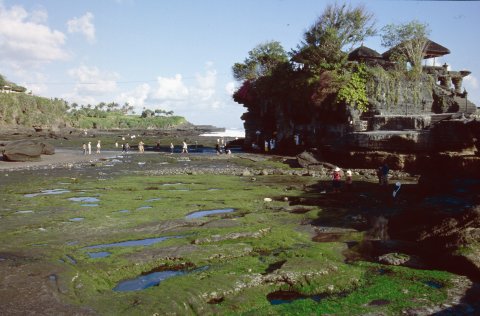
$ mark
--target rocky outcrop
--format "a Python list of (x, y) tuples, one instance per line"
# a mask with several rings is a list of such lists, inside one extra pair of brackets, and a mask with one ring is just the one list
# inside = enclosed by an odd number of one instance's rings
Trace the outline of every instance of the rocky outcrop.
[(480, 229), (480, 205), (463, 210), (439, 210), (443, 207), (433, 206), (410, 210), (390, 219), (388, 229), (390, 236), (394, 239), (415, 242), (418, 247), (425, 250), (432, 256), (438, 255), (442, 257), (449, 256), (461, 261), (465, 268), (471, 270), (466, 272), (476, 276), (480, 276)]
[(42, 154), (51, 155), (55, 153), (54, 146), (48, 143), (32, 140), (21, 140), (8, 143), (5, 147), (3, 152), (3, 156), (4, 160), (9, 161), (16, 161), (20, 162), (31, 161), (36, 161), (40, 160)]
[(310, 152), (305, 151), (298, 155), (297, 156), (297, 161), (302, 168), (307, 168), (310, 170), (318, 170), (322, 171), (324, 168), (331, 169), (335, 169), (336, 166), (332, 164), (327, 162), (321, 161), (314, 154)]

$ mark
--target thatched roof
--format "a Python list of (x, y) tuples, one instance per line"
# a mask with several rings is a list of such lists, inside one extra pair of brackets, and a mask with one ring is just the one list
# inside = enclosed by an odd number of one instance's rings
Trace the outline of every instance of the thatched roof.
[[(430, 58), (442, 56), (450, 53), (449, 49), (433, 41), (429, 40), (427, 40), (427, 42), (424, 54), (424, 59), (428, 59)], [(389, 58), (393, 52), (397, 49), (397, 45), (389, 50), (383, 53), (382, 55), (384, 59), (389, 59)]]
[(382, 57), (383, 56), (376, 51), (367, 47), (362, 45), (351, 52), (348, 56), (348, 60), (351, 61), (358, 61), (368, 59), (381, 59)]
[(425, 56), (424, 59), (442, 56), (450, 53), (449, 49), (433, 41), (429, 40), (428, 40), (425, 52)]

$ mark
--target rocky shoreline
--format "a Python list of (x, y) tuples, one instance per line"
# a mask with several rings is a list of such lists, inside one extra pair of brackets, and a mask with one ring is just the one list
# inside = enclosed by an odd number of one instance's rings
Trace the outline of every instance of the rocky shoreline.
[[(88, 174), (104, 179), (119, 173), (138, 173), (149, 176), (194, 175), (227, 175), (245, 177), (254, 182), (260, 177), (283, 175), (298, 177), (312, 177), (318, 180), (319, 186), (304, 189), (324, 193), (335, 203), (340, 203), (341, 195), (330, 194), (330, 182), (333, 163), (317, 163), (302, 167), (298, 157), (269, 155), (250, 153), (237, 153), (230, 155), (224, 155), (193, 153), (186, 155), (157, 152), (148, 152), (141, 154), (134, 152), (124, 155), (119, 151), (105, 151), (100, 154), (84, 155), (79, 150), (61, 148), (56, 150), (55, 154), (42, 156), (41, 161), (29, 162), (10, 162), (0, 161), (0, 176), (17, 181), (25, 181), (23, 172), (29, 172), (32, 176), (54, 172), (71, 177)], [(399, 181), (405, 186), (398, 200), (387, 200), (392, 213), (381, 215), (386, 217), (386, 225), (392, 239), (412, 242), (423, 248), (444, 250), (444, 256), (463, 256), (480, 272), (480, 264), (473, 254), (478, 252), (480, 212), (471, 211), (480, 202), (479, 190), (480, 182), (453, 183), (440, 192), (432, 191), (431, 174), (427, 172), (421, 175), (416, 175), (400, 170), (390, 170), (390, 183)], [(428, 306), (404, 311), (404, 315), (430, 315), (471, 314), (478, 310), (475, 299), (480, 298), (477, 281), (460, 275), (455, 279), (453, 288), (449, 289), (447, 301), (438, 306)], [(355, 186), (369, 183), (369, 188), (373, 188), (377, 181), (376, 169), (352, 169)], [(384, 209), (385, 201), (372, 199), (373, 193), (363, 201), (371, 216), (379, 216), (378, 211)], [(322, 203), (323, 202), (302, 197), (298, 201), (292, 200), (291, 204), (305, 205)], [(469, 207), (449, 204), (453, 198), (463, 201), (468, 197)], [(319, 228), (319, 223), (313, 221), (305, 222), (305, 227)], [(437, 182), (435, 187), (454, 179), (447, 177)], [(274, 161), (279, 167), (264, 166), (265, 161)], [(437, 211), (449, 208), (455, 209), (450, 215)], [(432, 200), (439, 195), (449, 197), (445, 200)], [(385, 188), (385, 194), (391, 196), (390, 188)], [(457, 251), (466, 248), (470, 250), (462, 254)], [(404, 227), (410, 228), (406, 237)], [(361, 188), (356, 194), (365, 194)], [(158, 157), (165, 161), (159, 164)], [(463, 214), (470, 214), (467, 219)], [(352, 223), (357, 220), (351, 217)], [(440, 218), (433, 222), (432, 218)], [(424, 216), (418, 217), (419, 212)], [(434, 170), (432, 166), (427, 170)]]

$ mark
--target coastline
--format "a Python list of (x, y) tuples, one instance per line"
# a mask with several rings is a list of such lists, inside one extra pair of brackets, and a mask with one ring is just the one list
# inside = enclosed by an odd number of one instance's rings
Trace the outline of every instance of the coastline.
[(81, 163), (89, 163), (114, 157), (122, 152), (118, 151), (104, 151), (99, 154), (93, 153), (90, 155), (83, 155), (82, 150), (62, 149), (56, 149), (54, 155), (42, 155), (40, 161), (15, 162), (0, 160), (0, 171), (9, 171), (42, 167), (52, 167)]

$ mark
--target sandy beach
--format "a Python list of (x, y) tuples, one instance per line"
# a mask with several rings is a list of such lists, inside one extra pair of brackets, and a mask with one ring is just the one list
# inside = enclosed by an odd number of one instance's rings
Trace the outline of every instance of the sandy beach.
[(99, 154), (93, 153), (90, 155), (83, 155), (82, 151), (78, 150), (60, 149), (56, 149), (54, 155), (42, 155), (41, 160), (37, 161), (25, 162), (12, 162), (0, 160), (0, 171), (37, 168), (48, 167), (54, 167), (79, 163), (93, 162), (96, 161), (113, 157), (121, 153), (121, 151), (104, 151)]

